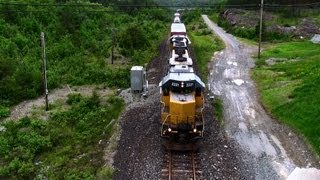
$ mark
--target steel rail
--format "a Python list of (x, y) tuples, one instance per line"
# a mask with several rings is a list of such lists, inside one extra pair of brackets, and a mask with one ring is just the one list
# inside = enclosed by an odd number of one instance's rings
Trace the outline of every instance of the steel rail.
[(194, 166), (196, 166), (195, 162), (194, 151), (192, 151), (192, 166), (193, 176), (193, 180), (196, 180), (196, 167)]
[(195, 151), (190, 151), (187, 153), (177, 154), (176, 155), (174, 151), (170, 150), (166, 152), (166, 154), (165, 158), (166, 158), (164, 167), (166, 168), (162, 170), (162, 179), (167, 179), (171, 180), (184, 178), (182, 179), (191, 179), (196, 180), (201, 179), (201, 177), (202, 171), (197, 170), (197, 164), (196, 155)]
[(169, 165), (168, 169), (169, 173), (169, 180), (172, 180), (172, 159), (173, 161), (172, 155), (172, 151), (170, 151), (169, 156)]

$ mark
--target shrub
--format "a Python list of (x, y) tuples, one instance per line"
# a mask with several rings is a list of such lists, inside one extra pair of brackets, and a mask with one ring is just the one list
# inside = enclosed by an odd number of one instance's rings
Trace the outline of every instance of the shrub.
[(0, 132), (0, 160), (1, 164), (0, 171), (0, 178), (5, 179), (10, 177), (16, 179), (31, 179), (35, 178), (35, 174), (39, 174), (42, 177), (62, 179), (94, 179), (97, 174), (108, 178), (112, 172), (107, 169), (97, 172), (104, 164), (102, 160), (104, 147), (98, 145), (99, 140), (109, 138), (112, 130), (112, 126), (107, 127), (110, 122), (118, 117), (123, 108), (124, 104), (123, 100), (117, 97), (110, 97), (104, 105), (101, 105), (99, 95), (94, 92), (91, 97), (83, 97), (77, 94), (71, 94), (68, 98), (71, 108), (62, 112), (55, 112), (48, 121), (29, 119), (31, 118), (23, 118), (18, 121), (9, 121), (2, 124), (6, 129)]
[(128, 26), (125, 31), (122, 32), (119, 39), (119, 47), (123, 49), (122, 53), (123, 52), (127, 54), (124, 55), (128, 56), (132, 55), (134, 50), (139, 50), (149, 46), (149, 41), (147, 38), (146, 34), (141, 28), (138, 24), (134, 23)]
[(9, 116), (10, 114), (10, 109), (7, 107), (0, 105), (0, 119), (3, 118), (5, 118)]
[(67, 98), (68, 98), (66, 102), (69, 106), (70, 105), (75, 104), (80, 102), (82, 98), (82, 95), (79, 93), (71, 93), (73, 94), (68, 94)]

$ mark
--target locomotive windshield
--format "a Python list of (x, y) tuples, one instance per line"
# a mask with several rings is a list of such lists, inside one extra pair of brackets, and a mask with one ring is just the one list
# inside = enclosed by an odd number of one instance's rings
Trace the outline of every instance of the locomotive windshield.
[(170, 88), (172, 92), (181, 93), (190, 93), (194, 91), (195, 87), (193, 82), (185, 82), (173, 81), (172, 83), (171, 81), (171, 86)]

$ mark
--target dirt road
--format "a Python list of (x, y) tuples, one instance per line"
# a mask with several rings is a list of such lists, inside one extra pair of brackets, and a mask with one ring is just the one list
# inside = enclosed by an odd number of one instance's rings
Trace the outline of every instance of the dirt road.
[(296, 167), (307, 168), (314, 167), (318, 167), (319, 163), (304, 143), (303, 140), (288, 128), (269, 117), (259, 102), (259, 98), (256, 91), (254, 82), (250, 78), (250, 69), (254, 67), (254, 61), (250, 55), (257, 50), (256, 47), (250, 47), (239, 42), (236, 38), (229, 34), (210, 21), (206, 15), (202, 15), (203, 19), (210, 29), (222, 39), (226, 45), (225, 49), (216, 54), (210, 68), (210, 72), (209, 83), (213, 94), (223, 100), (224, 108), (224, 126), (227, 136), (231, 141), (235, 141), (237, 145), (237, 150), (242, 157), (242, 159), (248, 166), (255, 179), (285, 179), (293, 172)]

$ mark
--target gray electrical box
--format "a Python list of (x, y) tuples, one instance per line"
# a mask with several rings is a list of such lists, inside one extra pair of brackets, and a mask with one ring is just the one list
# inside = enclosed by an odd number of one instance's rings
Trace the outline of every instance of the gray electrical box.
[(133, 66), (131, 69), (131, 91), (134, 92), (141, 92), (146, 91), (148, 84), (146, 78), (146, 73), (143, 67), (144, 66)]

